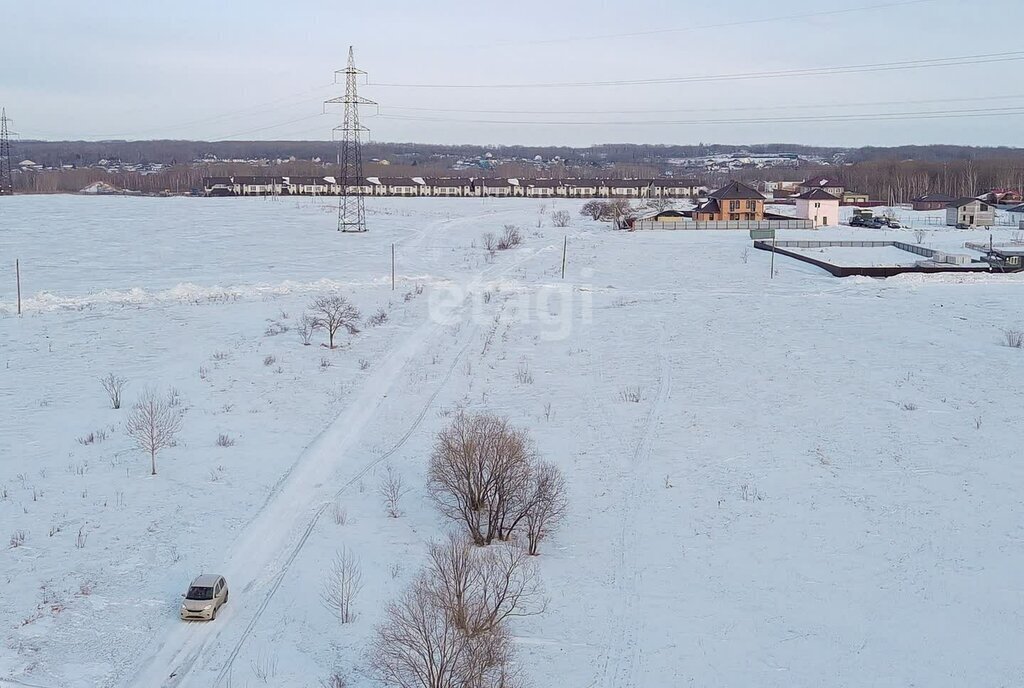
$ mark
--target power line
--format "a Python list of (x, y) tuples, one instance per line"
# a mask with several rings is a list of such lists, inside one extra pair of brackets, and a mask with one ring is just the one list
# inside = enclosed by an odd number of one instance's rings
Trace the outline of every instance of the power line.
[(760, 79), (767, 79), (892, 71), (1016, 61), (1024, 59), (1024, 51), (1003, 52), (944, 58), (931, 58), (915, 60), (762, 72), (751, 72), (713, 75), (603, 81), (502, 84), (429, 84), (369, 83), (377, 87), (451, 89), (509, 89), (550, 88), (606, 87), (695, 83)]
[(841, 9), (799, 13), (721, 23), (627, 32), (601, 34), (553, 39), (542, 39), (526, 41), (499, 41), (488, 47), (499, 46), (542, 45), (601, 40), (647, 37), (670, 34), (703, 31), (714, 29), (771, 23), (782, 21), (790, 21), (841, 15), (935, 2), (937, 0), (906, 0)]
[(911, 112), (800, 116), (769, 118), (700, 119), (682, 120), (582, 121), (498, 120), (436, 118), (396, 115), (377, 115), (381, 119), (404, 121), (440, 122), (455, 124), (475, 124), (561, 126), (611, 126), (722, 125), (820, 122), (841, 122), (917, 120), (1024, 115), (1024, 106), (1002, 108), (979, 108), (959, 110), (944, 110)]
[[(744, 107), (674, 108), (615, 110), (484, 110), (457, 108), (435, 108), (388, 105), (380, 107), (387, 111), (396, 110), (401, 111), (478, 114), (537, 115), (619, 115), (700, 112), (732, 112), (778, 110), (797, 110), (897, 105), (949, 103), (950, 97), (935, 99), (920, 99), (885, 101), (863, 101), (839, 103), (825, 103), (774, 105), (763, 105)], [(1024, 98), (1024, 94), (1012, 95), (987, 96), (963, 98), (963, 100), (978, 101), (1011, 100)]]

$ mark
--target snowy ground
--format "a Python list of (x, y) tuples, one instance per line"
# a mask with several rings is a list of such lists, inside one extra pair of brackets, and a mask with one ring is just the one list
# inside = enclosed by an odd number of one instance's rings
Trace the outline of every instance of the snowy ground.
[[(14, 197), (0, 206), (0, 538), (0, 682), (43, 687), (259, 686), (310, 686), (336, 667), (358, 688), (375, 685), (363, 674), (365, 641), (383, 608), (416, 574), (428, 541), (446, 529), (422, 488), (431, 439), (458, 406), (499, 413), (530, 429), (544, 455), (564, 468), (571, 487), (571, 514), (537, 560), (551, 601), (544, 614), (514, 623), (519, 663), (536, 686), (1007, 686), (1024, 684), (1021, 570), (1024, 566), (1019, 438), (1024, 412), (1024, 352), (999, 345), (1003, 327), (1023, 327), (1024, 276), (908, 275), (887, 280), (837, 279), (808, 264), (779, 258), (770, 280), (769, 257), (739, 232), (614, 232), (577, 216), (578, 203), (518, 199), (372, 199), (367, 236), (338, 235), (330, 208), (306, 200)], [(157, 477), (122, 432), (123, 412), (108, 408), (97, 378), (111, 370), (129, 377), (127, 403), (146, 385), (177, 388), (187, 410), (180, 442), (160, 456)], [(352, 297), (367, 314), (384, 307), (389, 322), (349, 337), (338, 351), (302, 346), (292, 327), (313, 295), (334, 290)], [(360, 557), (365, 581), (354, 625), (338, 625), (318, 599), (325, 567), (342, 545)], [(184, 624), (175, 617), (180, 591), (200, 571), (225, 573), (232, 587), (231, 603), (213, 624)], [(400, 519), (389, 519), (375, 489), (389, 465), (411, 486)], [(525, 228), (525, 245), (487, 260), (479, 236), (511, 222)], [(912, 238), (911, 232), (842, 229), (780, 233), (780, 238)], [(951, 251), (989, 234), (934, 228), (923, 244)], [(22, 261), (25, 316), (15, 317), (12, 260)], [(554, 208), (572, 211), (573, 227), (556, 230), (546, 218)], [(569, 235), (566, 280), (559, 279), (562, 239)], [(390, 287), (390, 244), (396, 243), (397, 290)], [(626, 388), (640, 388), (639, 404), (621, 400)], [(105, 440), (83, 445), (79, 439), (103, 430)], [(234, 447), (215, 446), (220, 432), (236, 440)], [(25, 543), (6, 547), (18, 531)]]

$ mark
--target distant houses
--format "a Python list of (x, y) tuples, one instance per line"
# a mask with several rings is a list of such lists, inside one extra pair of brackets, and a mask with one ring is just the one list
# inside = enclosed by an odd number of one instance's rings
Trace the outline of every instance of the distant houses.
[[(685, 199), (696, 198), (707, 193), (708, 187), (695, 180), (679, 179), (564, 179), (368, 177), (358, 185), (349, 184), (349, 191), (373, 196), (499, 197), (568, 198)], [(208, 196), (319, 195), (340, 195), (341, 182), (333, 177), (299, 177), (295, 176), (259, 177), (204, 177), (204, 193)]]
[(912, 199), (912, 208), (916, 211), (931, 211), (944, 209), (957, 200), (953, 197), (942, 193), (932, 193)]
[(842, 183), (835, 179), (827, 176), (820, 176), (818, 177), (811, 177), (801, 182), (798, 188), (799, 194), (807, 193), (817, 189), (822, 190), (840, 199), (846, 190)]

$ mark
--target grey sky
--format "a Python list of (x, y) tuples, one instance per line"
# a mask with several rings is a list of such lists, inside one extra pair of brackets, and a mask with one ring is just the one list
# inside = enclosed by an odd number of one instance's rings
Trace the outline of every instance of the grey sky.
[[(110, 0), (98, 3), (39, 0), (14, 3), (4, 11), (9, 24), (0, 43), (0, 97), (23, 138), (81, 138), (324, 139), (341, 114), (322, 116), (320, 102), (341, 92), (330, 85), (333, 70), (343, 67), (348, 44), (355, 45), (357, 64), (371, 74), (361, 93), (382, 105), (363, 112), (375, 140), (398, 141), (585, 145), (592, 143), (785, 142), (830, 145), (896, 145), (910, 142), (1024, 146), (1024, 87), (1014, 83), (1024, 60), (924, 69), (681, 84), (499, 89), (446, 89), (375, 86), (379, 84), (508, 84), (606, 81), (766, 72), (1022, 51), (1008, 28), (1024, 22), (1024, 4), (1017, 0), (930, 0), (885, 7), (902, 0), (846, 0), (808, 5), (750, 0), (711, 2), (636, 0), (631, 2), (523, 0), (507, 3), (454, 0), (427, 2), (225, 2)], [(1010, 108), (997, 116), (836, 122), (835, 117)], [(763, 121), (821, 116), (825, 121)]]

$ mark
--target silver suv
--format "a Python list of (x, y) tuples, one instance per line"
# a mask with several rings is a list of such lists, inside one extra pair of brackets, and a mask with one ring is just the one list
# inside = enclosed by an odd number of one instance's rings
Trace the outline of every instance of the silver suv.
[(203, 574), (193, 580), (184, 598), (180, 611), (180, 617), (184, 620), (215, 620), (219, 608), (227, 603), (229, 594), (227, 583), (223, 576), (212, 574)]

